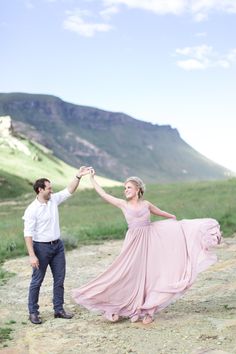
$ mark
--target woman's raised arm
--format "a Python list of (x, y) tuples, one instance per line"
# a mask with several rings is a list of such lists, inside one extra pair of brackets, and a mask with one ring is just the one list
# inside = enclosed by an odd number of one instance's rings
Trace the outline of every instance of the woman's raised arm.
[(97, 182), (94, 177), (95, 173), (96, 172), (92, 169), (90, 173), (90, 179), (93, 186), (96, 192), (107, 202), (117, 207), (121, 208), (125, 203), (126, 202), (122, 199), (114, 197), (106, 192)]

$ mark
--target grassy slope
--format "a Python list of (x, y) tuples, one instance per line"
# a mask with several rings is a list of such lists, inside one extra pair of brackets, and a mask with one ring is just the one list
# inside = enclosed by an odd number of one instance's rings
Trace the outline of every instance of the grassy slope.
[[(2, 199), (16, 197), (32, 190), (32, 186), (31, 186), (35, 179), (42, 177), (47, 177), (52, 181), (55, 189), (64, 188), (76, 173), (76, 169), (72, 167), (55, 157), (47, 150), (38, 144), (34, 143), (22, 138), (21, 142), (28, 147), (31, 153), (30, 157), (20, 151), (6, 146), (0, 146), (0, 198)], [(120, 183), (102, 177), (98, 177), (100, 183), (104, 186), (109, 186), (120, 185)], [(86, 177), (81, 180), (80, 188), (86, 188), (90, 187), (89, 178)]]
[(17, 176), (11, 174), (0, 169), (0, 200), (2, 200), (14, 198), (18, 197), (20, 195), (26, 194), (32, 191), (32, 185), (27, 180)]

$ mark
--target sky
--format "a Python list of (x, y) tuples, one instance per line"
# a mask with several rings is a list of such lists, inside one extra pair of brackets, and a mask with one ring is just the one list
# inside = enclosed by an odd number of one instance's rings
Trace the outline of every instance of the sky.
[(160, 125), (170, 125), (178, 130), (182, 139), (206, 157), (231, 170), (236, 172), (236, 0), (0, 0), (0, 92), (19, 92), (49, 94), (60, 97), (64, 101), (98, 108), (115, 112), (123, 112), (137, 119)]

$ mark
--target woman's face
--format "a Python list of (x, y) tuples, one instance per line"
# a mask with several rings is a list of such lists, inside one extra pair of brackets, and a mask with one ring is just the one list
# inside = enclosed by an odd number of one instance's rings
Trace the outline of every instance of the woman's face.
[(124, 193), (127, 200), (134, 199), (132, 198), (138, 197), (138, 190), (137, 186), (133, 183), (131, 182), (127, 182), (125, 185)]

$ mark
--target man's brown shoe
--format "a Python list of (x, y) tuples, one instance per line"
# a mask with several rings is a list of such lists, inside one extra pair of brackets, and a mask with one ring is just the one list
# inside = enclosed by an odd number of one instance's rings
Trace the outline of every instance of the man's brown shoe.
[(32, 313), (34, 314), (30, 314), (29, 317), (29, 321), (30, 319), (31, 323), (36, 324), (41, 324), (42, 322), (38, 315), (39, 314)]
[(70, 313), (66, 313), (65, 310), (61, 310), (60, 312), (54, 313), (54, 318), (60, 318), (67, 319), (71, 319), (74, 315)]

